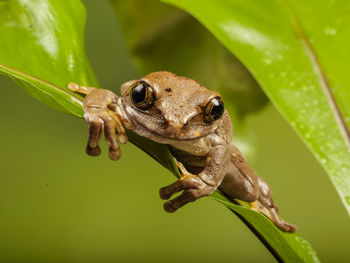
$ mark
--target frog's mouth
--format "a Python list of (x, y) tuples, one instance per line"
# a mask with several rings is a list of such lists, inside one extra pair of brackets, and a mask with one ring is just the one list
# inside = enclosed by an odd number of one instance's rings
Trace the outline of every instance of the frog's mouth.
[(170, 134), (166, 132), (166, 129), (160, 129), (160, 131), (154, 130), (153, 130), (148, 127), (143, 123), (142, 122), (134, 121), (136, 126), (133, 130), (133, 131), (139, 135), (153, 140), (159, 143), (164, 144), (171, 144), (185, 141), (189, 142), (192, 141), (199, 140), (204, 137), (215, 131), (216, 127), (214, 126), (208, 131), (200, 133), (201, 132), (197, 132), (174, 134)]
[(197, 140), (208, 135), (213, 132), (217, 129), (217, 125), (208, 125), (204, 124), (200, 125), (199, 124), (195, 125), (187, 124), (183, 125), (179, 125), (173, 122), (166, 121), (165, 119), (158, 116), (158, 118), (145, 113), (144, 112), (119, 102), (119, 105), (122, 115), (130, 124), (133, 131), (139, 135), (153, 140), (160, 143), (165, 144), (169, 144), (172, 142), (186, 141)]

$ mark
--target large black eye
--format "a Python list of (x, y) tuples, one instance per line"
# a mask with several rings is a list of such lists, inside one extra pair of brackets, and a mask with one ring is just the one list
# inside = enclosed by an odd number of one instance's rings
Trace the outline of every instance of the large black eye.
[(219, 119), (223, 114), (224, 112), (224, 103), (222, 102), (220, 97), (216, 97), (216, 98), (211, 99), (206, 106), (204, 112), (204, 117), (203, 115), (204, 121), (204, 122), (209, 123)]
[(130, 92), (130, 98), (134, 106), (140, 109), (145, 110), (152, 106), (154, 98), (154, 93), (152, 88), (147, 82), (143, 81), (139, 81), (134, 84), (133, 85)]

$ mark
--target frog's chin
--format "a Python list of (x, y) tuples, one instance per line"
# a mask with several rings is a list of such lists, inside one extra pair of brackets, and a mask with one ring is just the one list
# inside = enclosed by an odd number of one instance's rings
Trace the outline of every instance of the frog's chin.
[(187, 134), (176, 136), (170, 136), (164, 133), (160, 133), (156, 131), (153, 131), (153, 133), (155, 133), (163, 138), (170, 140), (182, 141), (185, 140), (194, 140), (198, 139), (202, 137), (204, 137), (211, 133), (212, 131), (208, 133), (202, 134), (196, 134), (198, 135), (192, 134)]
[(207, 133), (194, 135), (195, 134), (185, 134), (178, 136), (172, 136), (168, 135), (165, 131), (164, 133), (159, 131), (151, 130), (149, 129), (141, 123), (137, 123), (136, 127), (138, 128), (133, 129), (134, 132), (143, 137), (145, 137), (162, 144), (173, 144), (180, 141), (193, 141), (198, 140), (203, 137), (204, 137), (213, 132), (214, 131), (211, 131)]

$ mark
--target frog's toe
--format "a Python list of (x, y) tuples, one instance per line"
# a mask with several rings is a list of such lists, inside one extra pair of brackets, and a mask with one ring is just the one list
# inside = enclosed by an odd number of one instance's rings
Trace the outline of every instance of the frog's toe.
[(121, 150), (119, 149), (115, 150), (109, 150), (108, 154), (110, 159), (113, 160), (119, 160), (122, 154), (121, 155)]
[(100, 150), (99, 144), (103, 130), (103, 122), (100, 120), (95, 118), (95, 119), (90, 121), (89, 124), (89, 136), (87, 145), (86, 150), (87, 154), (88, 154), (91, 156), (98, 156), (101, 152), (101, 148)]
[(112, 114), (108, 113), (105, 113), (109, 115), (108, 116), (104, 118), (104, 128), (105, 138), (109, 146), (109, 152), (108, 154), (111, 160), (118, 160), (121, 156), (121, 151), (118, 144), (115, 133), (117, 124), (117, 117)]
[(91, 148), (90, 145), (87, 145), (86, 149), (86, 153), (91, 156), (96, 156), (100, 155), (101, 151), (100, 147), (98, 146), (94, 148)]
[(88, 94), (92, 91), (97, 89), (95, 87), (91, 87), (81, 86), (76, 83), (69, 83), (67, 87), (68, 87), (68, 89), (74, 92), (75, 92), (87, 95)]
[(283, 231), (288, 232), (294, 232), (298, 230), (298, 227), (283, 220), (278, 214), (278, 207), (274, 205), (273, 205), (266, 207), (259, 201), (258, 200), (251, 203), (250, 202), (251, 209), (256, 211), (264, 215), (270, 219), (277, 227)]
[(88, 143), (86, 148), (86, 152), (91, 156), (95, 156), (99, 155), (101, 151), (99, 145), (103, 131), (105, 135), (105, 140), (107, 141), (109, 148), (109, 152), (108, 154), (111, 160), (118, 160), (121, 156), (121, 151), (118, 144), (116, 136), (116, 130), (121, 132), (121, 137), (120, 141), (124, 143), (128, 140), (125, 134), (125, 130), (120, 127), (121, 125), (120, 121), (116, 115), (112, 112), (108, 110), (96, 108), (98, 109), (91, 108), (86, 111), (84, 116), (89, 124), (89, 134)]
[(166, 187), (160, 188), (160, 197), (165, 200), (167, 200), (174, 194), (183, 191), (183, 193), (177, 197), (171, 200), (164, 203), (164, 210), (171, 213), (176, 211), (176, 210), (190, 202), (192, 202), (204, 196), (210, 195), (216, 188), (205, 183), (197, 176), (192, 175), (190, 176), (188, 175), (181, 178), (172, 184)]
[(161, 199), (166, 200), (170, 198), (174, 194), (184, 190), (193, 188), (194, 189), (199, 189), (204, 187), (205, 183), (197, 176), (192, 175), (190, 176), (188, 175), (181, 178), (172, 184), (168, 186), (161, 188), (159, 192), (160, 196)]
[(192, 202), (196, 200), (201, 197), (202, 197), (200, 190), (196, 189), (192, 189), (188, 190), (185, 190), (181, 195), (177, 197), (172, 200), (168, 201), (165, 203), (164, 204), (164, 210), (170, 213), (172, 213), (176, 211), (176, 210), (190, 202)]

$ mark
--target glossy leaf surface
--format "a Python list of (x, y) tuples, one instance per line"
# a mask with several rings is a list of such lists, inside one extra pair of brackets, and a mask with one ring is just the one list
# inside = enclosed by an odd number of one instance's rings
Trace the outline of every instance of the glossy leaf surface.
[(82, 104), (82, 100), (70, 92), (57, 86), (53, 84), (33, 76), (7, 66), (0, 63), (0, 73), (5, 74), (14, 79), (17, 83), (28, 91), (32, 96), (37, 98), (53, 108), (73, 115), (79, 117), (83, 116)]
[(276, 0), (258, 1), (252, 0), (242, 1), (236, 0), (208, 1), (190, 0), (186, 1), (174, 0), (166, 0), (165, 2), (171, 3), (186, 10), (197, 18), (233, 53), (245, 64), (255, 77), (270, 99), (303, 139), (328, 173), (346, 209), (350, 214), (350, 139), (349, 132), (350, 116), (349, 93), (350, 77), (347, 71), (350, 54), (349, 48), (350, 40), (350, 26), (348, 15), (350, 8), (350, 2), (345, 0), (339, 1), (324, 0), (318, 1)]
[[(53, 108), (62, 111), (70, 113), (72, 112), (71, 106), (72, 102), (67, 96), (61, 95), (68, 91), (66, 87), (69, 82), (76, 82), (80, 84), (98, 85), (85, 54), (84, 47), (84, 36), (83, 34), (86, 16), (85, 9), (81, 1), (75, 0), (65, 0), (61, 1), (49, 0), (33, 0), (29, 1), (19, 0), (0, 1), (0, 63), (6, 65), (7, 69), (12, 68), (49, 82), (62, 89), (59, 93), (57, 89), (55, 95), (48, 94), (46, 87), (38, 82), (33, 86), (22, 77), (16, 78), (16, 74), (7, 72), (13, 77), (20, 86), (33, 96)], [(76, 109), (75, 115), (83, 113)], [(68, 100), (64, 102), (61, 100)]]

